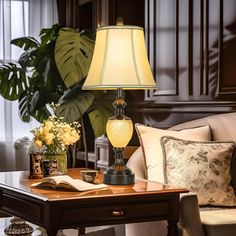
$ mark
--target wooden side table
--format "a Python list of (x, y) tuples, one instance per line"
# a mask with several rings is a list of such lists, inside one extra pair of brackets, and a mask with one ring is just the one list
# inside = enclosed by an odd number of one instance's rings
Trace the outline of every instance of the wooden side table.
[[(49, 236), (56, 236), (58, 229), (80, 228), (82, 229), (86, 227), (94, 226), (141, 222), (159, 220), (168, 220), (168, 236), (177, 236), (177, 224), (179, 217), (179, 194), (187, 191), (187, 189), (173, 187), (154, 182), (136, 180), (134, 185), (126, 186), (109, 186), (105, 189), (95, 190), (84, 192), (61, 191), (55, 190), (30, 188), (30, 185), (38, 180), (28, 180), (29, 172), (25, 171), (21, 172), (4, 172), (0, 173), (0, 209), (4, 212), (21, 218), (46, 229)], [(74, 178), (80, 178), (80, 169), (70, 169), (68, 174)], [(99, 176), (99, 181), (103, 181), (101, 172)]]

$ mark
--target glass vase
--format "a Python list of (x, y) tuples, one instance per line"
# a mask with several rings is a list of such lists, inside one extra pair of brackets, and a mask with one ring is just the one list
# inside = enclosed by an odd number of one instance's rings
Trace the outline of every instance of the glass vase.
[(57, 169), (58, 175), (63, 175), (67, 174), (67, 153), (65, 152), (61, 152), (63, 153), (46, 153), (45, 156), (47, 160), (53, 161), (57, 161)]

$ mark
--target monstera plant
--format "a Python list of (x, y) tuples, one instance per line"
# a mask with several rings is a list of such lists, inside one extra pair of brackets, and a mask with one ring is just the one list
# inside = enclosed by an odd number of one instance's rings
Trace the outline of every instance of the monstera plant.
[(96, 138), (105, 133), (105, 126), (107, 118), (112, 114), (112, 108), (111, 103), (114, 99), (114, 92), (99, 91), (83, 91), (81, 88), (88, 72), (93, 52), (95, 36), (93, 32), (89, 30), (84, 30), (80, 32), (71, 28), (61, 28), (56, 23), (52, 28), (42, 29), (39, 36), (40, 41), (30, 37), (23, 37), (12, 40), (11, 44), (19, 47), (24, 50), (19, 59), (16, 63), (10, 62), (0, 66), (0, 95), (6, 99), (11, 101), (18, 100), (20, 118), (25, 122), (29, 122), (32, 117), (41, 122), (52, 114), (47, 104), (56, 103), (60, 104), (56, 111), (58, 116), (63, 116), (67, 122), (79, 121), (83, 123), (83, 116), (87, 113)]

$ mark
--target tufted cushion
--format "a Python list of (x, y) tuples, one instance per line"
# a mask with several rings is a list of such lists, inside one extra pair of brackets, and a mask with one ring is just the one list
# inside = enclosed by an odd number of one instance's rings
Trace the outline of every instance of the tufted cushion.
[(188, 188), (191, 191), (197, 193), (199, 202), (200, 205), (231, 206), (236, 206), (236, 198), (233, 189), (230, 185), (231, 178), (230, 171), (231, 161), (235, 146), (233, 142), (202, 142), (181, 140), (173, 137), (168, 137), (164, 136), (161, 143), (162, 143), (164, 158), (164, 166), (165, 182), (172, 185)]
[(148, 180), (151, 180), (163, 183), (164, 182), (163, 163), (163, 157), (161, 145), (160, 141), (162, 136), (172, 136), (177, 137), (183, 139), (189, 139), (199, 141), (211, 141), (211, 132), (209, 126), (198, 127), (191, 129), (187, 129), (179, 131), (166, 130), (145, 126), (140, 124), (136, 124), (135, 127), (144, 153), (145, 163), (147, 168)]

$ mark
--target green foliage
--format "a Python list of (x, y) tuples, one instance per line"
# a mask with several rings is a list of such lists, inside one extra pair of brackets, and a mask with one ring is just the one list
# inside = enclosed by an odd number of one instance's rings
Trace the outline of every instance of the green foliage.
[[(41, 41), (40, 43), (35, 39), (31, 37), (24, 37), (12, 40), (11, 43), (23, 49), (24, 51), (17, 63), (11, 63), (5, 64), (0, 67), (0, 82), (1, 86), (0, 93), (5, 99), (12, 100), (18, 100), (21, 119), (26, 122), (29, 122), (31, 116), (41, 122), (51, 114), (47, 108), (47, 104), (53, 102), (57, 102), (62, 95), (65, 87), (56, 66), (54, 58), (54, 52), (56, 37), (58, 35), (59, 27), (55, 25), (51, 30), (42, 30), (41, 35)], [(50, 31), (50, 37), (48, 36)]]
[(40, 45), (38, 41), (32, 37), (22, 37), (20, 38), (14, 39), (11, 41), (11, 45), (12, 44), (21, 48), (26, 51), (26, 50), (34, 48), (38, 48)]
[(58, 24), (56, 24), (51, 27), (53, 28), (45, 28), (41, 30), (39, 35), (41, 40), (41, 45), (44, 45), (48, 43), (49, 42), (54, 41), (56, 40), (58, 36), (58, 32), (60, 28)]
[(72, 29), (63, 29), (59, 31), (59, 35), (56, 42), (55, 51), (55, 58), (57, 66), (63, 81), (68, 88), (76, 83), (86, 77), (89, 69), (92, 57), (94, 45), (94, 41), (85, 35)]
[(11, 63), (10, 63), (0, 66), (0, 93), (5, 99), (13, 101), (13, 100), (17, 100), (21, 94), (22, 93), (28, 88), (28, 78), (26, 74), (26, 71), (22, 69), (19, 65)]
[(91, 124), (94, 131), (95, 137), (96, 137), (100, 136), (106, 133), (105, 129), (108, 118), (112, 116), (113, 113), (114, 115), (114, 108), (112, 105), (114, 101), (114, 99), (116, 95), (116, 91), (97, 91), (96, 94), (93, 104), (90, 106), (89, 111), (88, 113)]
[(63, 96), (60, 98), (59, 102), (60, 106), (56, 109), (56, 115), (64, 117), (66, 121), (71, 122), (78, 120), (86, 113), (88, 113), (89, 119), (94, 132), (95, 137), (102, 136), (100, 135), (105, 134), (106, 130), (105, 130), (107, 119), (113, 114), (114, 110), (112, 104), (114, 100), (115, 96), (115, 91), (85, 91), (81, 90), (82, 85), (84, 81), (84, 79), (65, 91)]
[(114, 94), (110, 92), (105, 93), (101, 91), (96, 92), (92, 91), (83, 91), (81, 88), (88, 71), (92, 57), (95, 37), (93, 32), (88, 30), (80, 32), (69, 28), (61, 28), (56, 24), (50, 28), (41, 30), (40, 35), (40, 42), (31, 37), (24, 37), (15, 39), (10, 42), (24, 50), (17, 63), (7, 63), (0, 66), (0, 95), (9, 101), (18, 100), (19, 106), (19, 113), (22, 120), (28, 123), (32, 116), (41, 123), (51, 115), (47, 107), (52, 102), (61, 104), (56, 110), (57, 115), (65, 117), (65, 121), (71, 122), (78, 121), (87, 112), (96, 137), (105, 133), (105, 124), (108, 118), (112, 113), (112, 102), (114, 99)]

